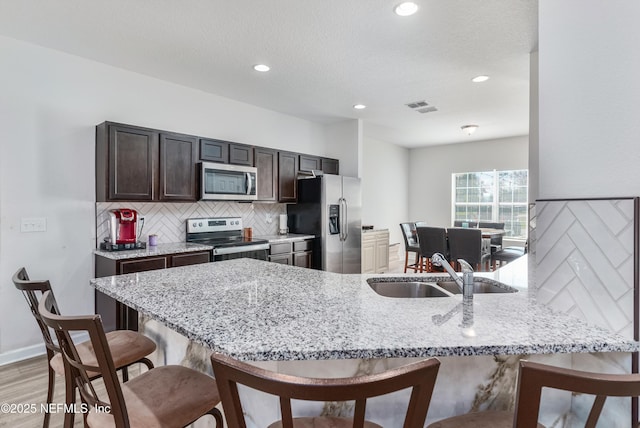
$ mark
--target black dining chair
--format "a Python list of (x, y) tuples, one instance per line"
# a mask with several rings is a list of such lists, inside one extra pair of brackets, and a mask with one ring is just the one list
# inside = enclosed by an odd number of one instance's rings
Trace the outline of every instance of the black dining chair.
[(431, 261), (431, 256), (435, 253), (440, 253), (447, 257), (449, 252), (447, 242), (447, 229), (440, 227), (416, 227), (420, 252), (424, 260), (420, 270), (422, 273), (426, 269), (427, 272), (433, 272), (434, 270)]
[(448, 228), (447, 232), (451, 262), (455, 262), (456, 270), (460, 269), (457, 262), (458, 259), (464, 259), (478, 271), (484, 270), (488, 270), (490, 258), (490, 253), (483, 253), (482, 237), (482, 233), (480, 229), (476, 228)]

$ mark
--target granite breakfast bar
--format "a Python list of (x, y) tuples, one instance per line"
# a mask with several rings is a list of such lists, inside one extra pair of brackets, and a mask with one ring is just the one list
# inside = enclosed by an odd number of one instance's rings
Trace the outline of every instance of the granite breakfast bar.
[[(403, 275), (342, 275), (247, 259), (235, 260), (95, 279), (91, 282), (94, 288), (141, 312), (141, 329), (159, 343), (158, 363), (181, 363), (209, 371), (208, 356), (214, 350), (278, 371), (309, 376), (350, 376), (382, 370), (408, 362), (412, 358), (439, 357), (442, 363), (429, 414), (429, 421), (473, 410), (511, 406), (518, 360), (524, 358), (568, 367), (589, 368), (594, 360), (601, 370), (625, 371), (630, 354), (638, 350), (638, 343), (539, 305), (527, 291), (526, 259), (491, 274), (478, 274), (518, 288), (518, 293), (475, 294), (472, 309), (473, 325), (460, 326), (465, 313), (460, 296), (406, 299), (388, 298), (376, 294), (366, 282), (371, 278), (430, 281), (443, 278), (441, 274)], [(554, 399), (547, 400), (541, 414), (541, 422), (551, 426), (577, 426), (567, 419), (576, 405), (570, 394), (552, 392)], [(401, 412), (392, 403), (405, 400), (401, 394), (398, 399), (386, 399), (371, 407), (370, 419), (386, 427), (399, 426), (393, 412)], [(276, 406), (266, 406), (263, 400), (254, 400), (246, 410), (253, 420), (267, 421), (277, 418)], [(619, 419), (628, 424), (629, 402), (611, 400), (602, 416), (615, 424)], [(348, 405), (332, 405), (325, 403), (324, 407), (307, 406), (305, 412), (338, 414), (349, 413)]]

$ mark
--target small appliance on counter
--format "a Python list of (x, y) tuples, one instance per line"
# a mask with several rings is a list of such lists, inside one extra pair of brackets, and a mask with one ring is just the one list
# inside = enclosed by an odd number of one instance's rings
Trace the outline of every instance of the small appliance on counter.
[(289, 231), (287, 224), (288, 220), (287, 214), (280, 214), (279, 217), (279, 229), (278, 231), (279, 235), (286, 235), (290, 232)]
[[(100, 250), (115, 251), (147, 248), (145, 242), (138, 242), (137, 237), (139, 236), (138, 229), (138, 214), (136, 210), (122, 208), (109, 211), (109, 237), (105, 239), (105, 242), (100, 243)], [(144, 226), (144, 222), (142, 222), (140, 233)]]

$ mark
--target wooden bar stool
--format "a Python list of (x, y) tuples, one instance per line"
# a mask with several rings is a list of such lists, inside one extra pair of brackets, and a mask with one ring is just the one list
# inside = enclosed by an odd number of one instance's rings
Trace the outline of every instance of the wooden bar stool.
[[(219, 410), (214, 407), (220, 402), (215, 380), (206, 374), (181, 366), (163, 366), (151, 369), (121, 385), (117, 376), (113, 357), (99, 315), (65, 317), (57, 314), (53, 295), (47, 290), (38, 306), (38, 310), (45, 325), (55, 331), (65, 363), (74, 384), (78, 386), (83, 403), (87, 403), (91, 408), (85, 419), (86, 426), (93, 428), (113, 427), (118, 428), (141, 427), (149, 428), (180, 427), (187, 426), (206, 414), (212, 415), (215, 419), (217, 428), (223, 427), (223, 419)], [(95, 353), (96, 361), (89, 364), (80, 357), (78, 348), (71, 338), (71, 332), (87, 332)], [(91, 373), (98, 373), (103, 379), (107, 394), (106, 400), (99, 397), (91, 382)]]
[(542, 388), (546, 387), (578, 393), (594, 395), (595, 399), (584, 428), (595, 428), (607, 396), (618, 397), (636, 397), (640, 395), (640, 374), (604, 374), (587, 372), (550, 366), (543, 364), (525, 361), (520, 361), (515, 412), (500, 411), (475, 412), (449, 418), (431, 424), (427, 428), (537, 428), (545, 428), (537, 422), (541, 398)]
[[(411, 222), (400, 223), (405, 245), (405, 254), (404, 273), (406, 273), (407, 269), (411, 269), (415, 272), (418, 272), (422, 264), (423, 260), (421, 254), (417, 236), (415, 223)], [(414, 252), (414, 262), (410, 264), (409, 261), (409, 253)]]
[[(16, 288), (22, 292), (41, 332), (45, 346), (48, 360), (48, 380), (47, 403), (51, 403), (54, 391), (56, 374), (65, 377), (66, 395), (65, 400), (66, 404), (75, 403), (75, 385), (66, 375), (63, 359), (58, 346), (53, 340), (49, 329), (43, 321), (38, 311), (39, 298), (46, 292), (50, 293), (53, 307), (58, 314), (59, 312), (49, 280), (31, 281), (24, 266), (14, 274), (12, 279)], [(124, 381), (128, 381), (128, 366), (138, 363), (143, 363), (149, 369), (154, 367), (152, 362), (146, 357), (156, 350), (156, 345), (152, 340), (137, 332), (126, 330), (119, 330), (107, 333), (106, 338), (113, 355), (115, 368), (122, 371)], [(78, 352), (86, 363), (95, 363), (95, 357), (91, 343), (85, 342), (77, 346)], [(50, 414), (45, 412), (43, 426), (48, 427)], [(100, 376), (97, 372), (90, 372), (91, 380)], [(73, 424), (73, 411), (64, 415), (70, 417)]]
[[(244, 385), (256, 390), (280, 397), (282, 420), (272, 423), (268, 428), (300, 428), (323, 427), (340, 428), (353, 427), (380, 428), (380, 425), (365, 420), (366, 399), (412, 387), (411, 395), (404, 422), (404, 427), (423, 427), (425, 421), (440, 363), (437, 359), (433, 358), (410, 364), (378, 374), (349, 378), (332, 378), (328, 379), (308, 378), (277, 373), (259, 368), (215, 352), (211, 357), (213, 370), (221, 397), (227, 423), (230, 428), (246, 428), (242, 406), (238, 393), (238, 384)], [(355, 413), (353, 418), (333, 417), (313, 417), (293, 418), (291, 404), (292, 399), (312, 401), (348, 401), (355, 400)]]

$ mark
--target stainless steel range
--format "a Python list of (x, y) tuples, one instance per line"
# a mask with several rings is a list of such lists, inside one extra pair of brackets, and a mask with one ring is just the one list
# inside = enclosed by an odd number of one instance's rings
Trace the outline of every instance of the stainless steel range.
[(247, 238), (243, 237), (243, 228), (242, 219), (238, 217), (225, 217), (223, 218), (191, 218), (187, 220), (186, 241), (191, 242), (209, 245), (213, 245), (213, 261), (219, 261), (238, 258), (250, 258), (263, 260), (267, 260), (269, 245), (268, 241), (263, 239)]

